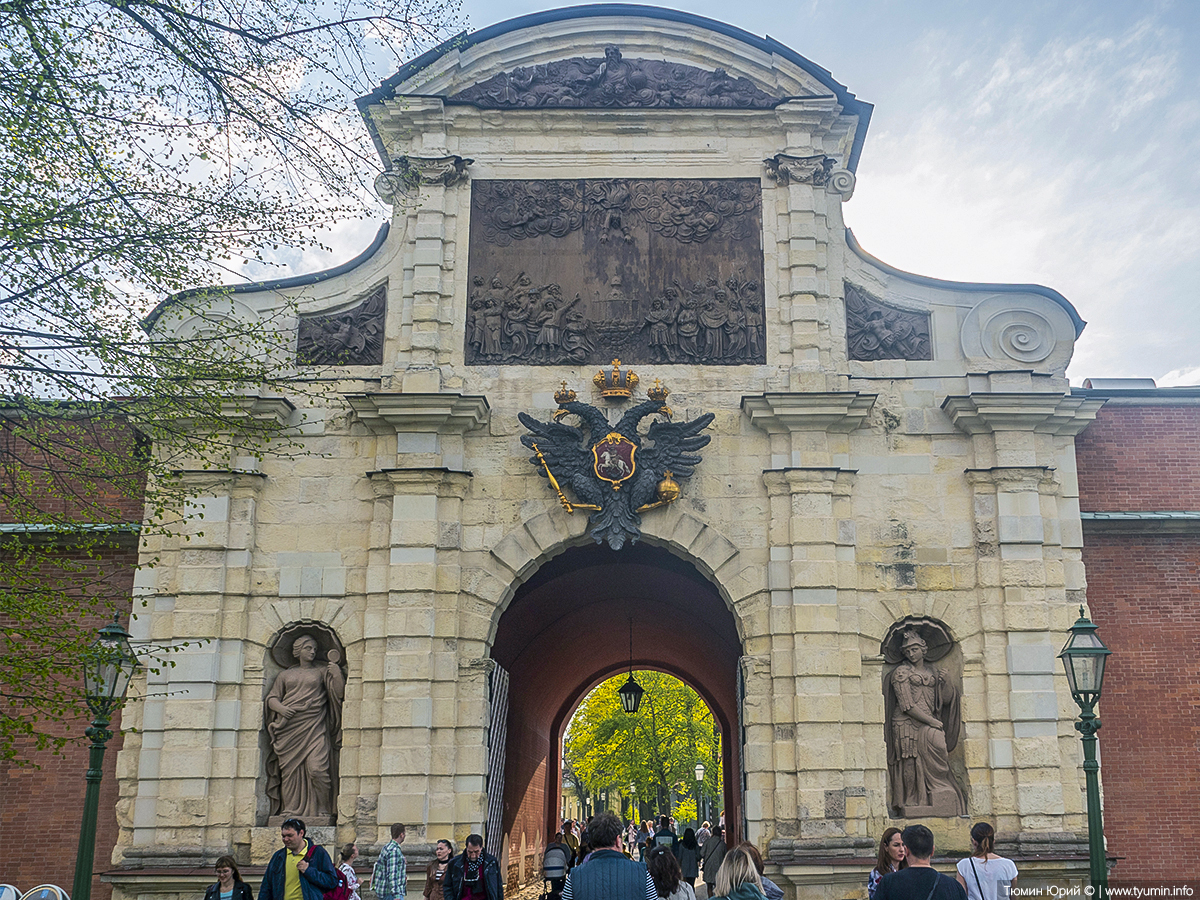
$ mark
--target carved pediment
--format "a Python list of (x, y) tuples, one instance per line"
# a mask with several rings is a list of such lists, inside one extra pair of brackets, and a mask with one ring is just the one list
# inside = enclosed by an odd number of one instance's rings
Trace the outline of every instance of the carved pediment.
[(387, 286), (385, 282), (378, 286), (353, 306), (335, 312), (300, 316), (298, 329), (297, 360), (298, 365), (382, 365)]
[(846, 312), (848, 355), (849, 360), (868, 361), (890, 359), (929, 360), (933, 359), (930, 335), (930, 314), (905, 309), (887, 304), (858, 287), (847, 282), (844, 286)]
[(709, 71), (681, 63), (623, 57), (619, 48), (611, 45), (604, 49), (604, 56), (595, 58), (575, 57), (502, 72), (447, 98), (449, 102), (463, 103), (491, 109), (552, 108), (692, 108), (771, 109), (788, 99), (767, 94), (746, 77), (733, 77), (720, 68)]

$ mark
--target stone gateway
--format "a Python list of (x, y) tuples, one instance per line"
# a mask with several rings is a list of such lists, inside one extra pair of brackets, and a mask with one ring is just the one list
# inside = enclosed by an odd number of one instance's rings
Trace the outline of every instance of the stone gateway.
[[(558, 823), (562, 737), (573, 710), (593, 686), (633, 665), (677, 674), (709, 704), (719, 736), (728, 839), (755, 841), (790, 898), (859, 897), (881, 832), (919, 818), (945, 852), (967, 851), (964, 814), (993, 823), (1026, 886), (1081, 886), (1087, 872), (1083, 781), (1073, 702), (1054, 657), (1086, 596), (1074, 441), (1104, 401), (1070, 388), (1064, 372), (1084, 323), (1062, 295), (1042, 286), (950, 283), (900, 272), (865, 253), (842, 223), (872, 110), (822, 68), (777, 43), (692, 14), (603, 4), (540, 13), (469, 34), (413, 61), (359, 103), (386, 170), (376, 184), (394, 212), (367, 253), (332, 272), (241, 290), (224, 300), (230, 315), (294, 328), (296, 392), (238, 398), (247, 417), (276, 419), (309, 454), (293, 461), (231, 454), (228, 471), (187, 472), (206, 514), (188, 540), (147, 538), (137, 588), (151, 598), (138, 635), (205, 640), (143, 685), (119, 759), (118, 837), (110, 877), (117, 900), (194, 895), (218, 855), (261, 866), (277, 845), (273, 816), (302, 812), (322, 844), (356, 842), (368, 864), (403, 821), (415, 887), (435, 841), (482, 833), (510, 885), (530, 881)], [(316, 397), (299, 387), (316, 375), (334, 387)], [(183, 338), (203, 322), (170, 325)]]

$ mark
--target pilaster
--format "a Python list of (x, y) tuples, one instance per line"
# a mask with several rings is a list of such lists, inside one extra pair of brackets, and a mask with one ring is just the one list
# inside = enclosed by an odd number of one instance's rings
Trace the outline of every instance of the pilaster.
[[(139, 747), (126, 747), (121, 761), (137, 757), (137, 772), (119, 772), (123, 815), (132, 831), (130, 844), (121, 851), (127, 860), (151, 865), (155, 859), (178, 861), (190, 846), (198, 866), (205, 848), (191, 834), (187, 821), (204, 821), (204, 840), (232, 845), (241, 841), (244, 830), (234, 826), (254, 822), (258, 747), (242, 726), (258, 719), (256, 709), (244, 703), (248, 681), (261, 692), (261, 666), (258, 680), (248, 676), (246, 645), (258, 502), (267, 477), (254, 470), (197, 470), (177, 473), (181, 488), (193, 497), (179, 533), (162, 541), (157, 566), (140, 570), (135, 577), (135, 594), (147, 602), (130, 626), (135, 640), (153, 645), (169, 644), (178, 648), (145, 674), (145, 700), (126, 711), (126, 724), (138, 730)], [(241, 460), (247, 467), (258, 464), (249, 458)]]
[[(964, 472), (973, 494), (985, 698), (977, 712), (985, 717), (986, 753), (978, 746), (972, 760), (972, 784), (990, 780), (990, 792), (974, 791), (974, 799), (1015, 811), (1014, 828), (1031, 831), (1072, 831), (1075, 794), (1062, 788), (1072, 780), (1058, 745), (1069, 733), (1069, 716), (1064, 716), (1056, 678), (1054, 637), (1069, 625), (1068, 574), (1079, 553), (1076, 546), (1064, 548), (1064, 529), (1069, 536), (1079, 531), (1077, 506), (1063, 505), (1059, 497), (1061, 482), (1055, 467), (1073, 437), (1093, 419), (1101, 403), (1052, 391), (999, 390), (947, 397), (941, 407), (959, 429), (971, 435), (976, 465)], [(1024, 373), (1033, 388), (1039, 381)], [(974, 810), (987, 816), (991, 809)]]
[(769, 582), (774, 640), (772, 663), (774, 704), (777, 837), (831, 837), (846, 834), (846, 818), (865, 815), (864, 808), (829, 802), (829, 795), (845, 791), (846, 770), (862, 770), (861, 734), (847, 735), (844, 723), (857, 720), (853, 709), (862, 707), (857, 660), (856, 623), (844, 621), (853, 602), (855, 583), (855, 525), (851, 506), (855, 472), (830, 466), (766, 470), (763, 475), (771, 508)]
[[(366, 657), (376, 662), (364, 676), (364, 705), (371, 705), (370, 722), (364, 714), (363, 742), (378, 746), (377, 767), (364, 773), (363, 792), (378, 796), (377, 822), (404, 821), (429, 825), (453, 823), (457, 775), (483, 773), (476, 760), (458, 760), (471, 749), (458, 735), (458, 603), (461, 506), (471, 484), (471, 473), (442, 467), (399, 467), (368, 473), (376, 499), (368, 567)], [(460, 761), (469, 767), (460, 774)]]
[(376, 180), (376, 191), (385, 202), (395, 205), (394, 219), (405, 219), (407, 243), (403, 250), (403, 292), (398, 321), (388, 328), (389, 339), (396, 339), (385, 352), (385, 374), (389, 385), (408, 391), (438, 391), (441, 386), (440, 366), (449, 363), (453, 352), (455, 279), (459, 209), (469, 195), (467, 169), (472, 161), (448, 152), (446, 111), (440, 97), (409, 97), (402, 103), (393, 99), (372, 110), (373, 120), (390, 136), (386, 150), (390, 168)]

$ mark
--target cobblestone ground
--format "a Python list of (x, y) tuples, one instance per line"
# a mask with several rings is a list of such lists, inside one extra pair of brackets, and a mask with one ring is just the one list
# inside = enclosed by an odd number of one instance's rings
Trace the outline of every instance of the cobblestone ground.
[[(542, 895), (543, 883), (539, 881), (532, 883), (519, 891), (518, 893), (509, 895), (505, 900), (538, 900)], [(697, 882), (696, 893), (697, 900), (707, 900), (707, 894), (706, 889), (702, 882)]]

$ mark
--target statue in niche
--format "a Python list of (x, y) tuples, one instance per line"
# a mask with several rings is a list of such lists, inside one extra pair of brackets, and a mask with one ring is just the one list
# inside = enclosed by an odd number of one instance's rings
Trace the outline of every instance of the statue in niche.
[(345, 693), (345, 676), (340, 666), (341, 654), (332, 635), (322, 631), (298, 629), (282, 634), (272, 650), (273, 657), (282, 664), (290, 657), (294, 662), (277, 677), (266, 698), (264, 712), (268, 742), (266, 791), (272, 816), (296, 816), (312, 823), (332, 822), (335, 814), (337, 786), (337, 757), (341, 744), (342, 705)]
[[(929, 656), (939, 657), (949, 650), (952, 642), (939, 624), (913, 623), (897, 632), (896, 628), (885, 643), (885, 655), (891, 662), (899, 656), (900, 661), (886, 677), (885, 700), (885, 735), (890, 787), (889, 806), (894, 815), (907, 818), (923, 816), (956, 816), (967, 814), (965, 795), (950, 767), (950, 754), (957, 746), (961, 729), (960, 692), (946, 672), (930, 663)], [(922, 631), (939, 641), (933, 653)]]

